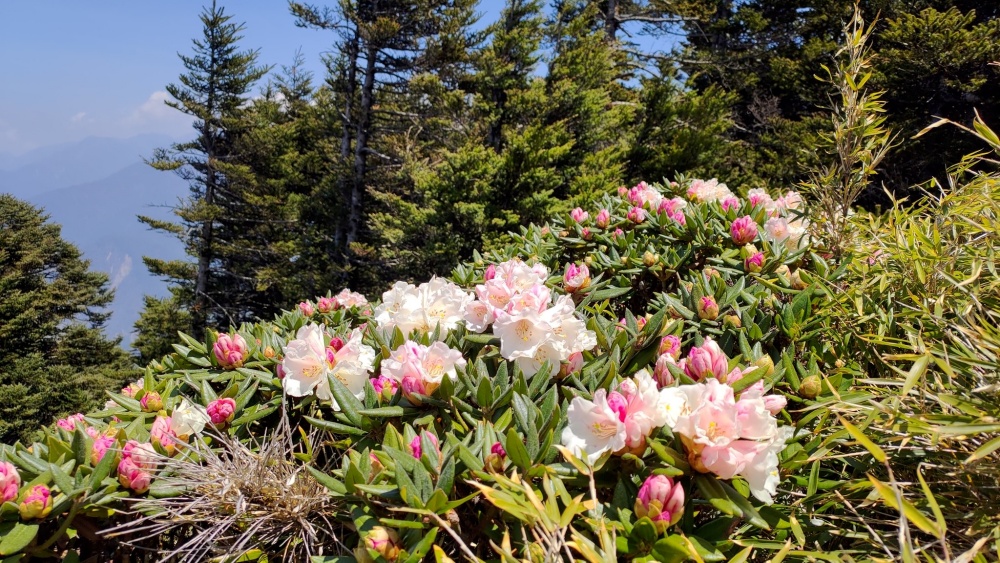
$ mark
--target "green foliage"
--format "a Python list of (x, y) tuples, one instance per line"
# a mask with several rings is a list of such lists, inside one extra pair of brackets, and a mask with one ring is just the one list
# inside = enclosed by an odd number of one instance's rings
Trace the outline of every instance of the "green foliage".
[(127, 356), (118, 347), (119, 341), (108, 339), (100, 332), (108, 315), (103, 309), (113, 298), (106, 274), (91, 271), (77, 248), (61, 238), (59, 225), (50, 222), (41, 210), (7, 195), (0, 195), (0, 414), (0, 442), (9, 443), (32, 436), (39, 425), (70, 412), (92, 408), (104, 400), (104, 389), (116, 386), (132, 373)]

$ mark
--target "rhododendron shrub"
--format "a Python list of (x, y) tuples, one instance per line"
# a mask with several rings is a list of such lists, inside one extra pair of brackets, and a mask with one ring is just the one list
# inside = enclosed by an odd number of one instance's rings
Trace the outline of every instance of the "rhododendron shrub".
[[(274, 320), (209, 334), (205, 343), (183, 336), (174, 353), (148, 366), (144, 378), (113, 394), (104, 410), (57, 421), (38, 443), (3, 448), (0, 487), (6, 501), (0, 534), (21, 534), (12, 554), (80, 553), (150, 544), (153, 529), (158, 547), (192, 560), (228, 555), (246, 560), (387, 561), (460, 560), (738, 560), (751, 544), (763, 557), (791, 542), (830, 542), (822, 527), (797, 514), (802, 474), (816, 448), (801, 409), (800, 385), (831, 361), (811, 310), (826, 297), (817, 282), (837, 276), (810, 248), (801, 200), (792, 194), (741, 197), (719, 181), (683, 180), (665, 187), (642, 183), (514, 236), (513, 242), (457, 267), (451, 276), (418, 283), (397, 282), (379, 297), (347, 290), (303, 302)], [(848, 390), (847, 377), (828, 377), (818, 395)], [(260, 477), (281, 474), (280, 483)]]

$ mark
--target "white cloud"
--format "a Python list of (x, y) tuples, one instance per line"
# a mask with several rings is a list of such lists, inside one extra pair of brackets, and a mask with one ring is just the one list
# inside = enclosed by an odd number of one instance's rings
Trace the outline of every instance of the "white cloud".
[(133, 112), (132, 119), (136, 122), (144, 122), (173, 118), (180, 113), (164, 103), (172, 97), (165, 91), (155, 91)]
[(71, 123), (78, 123), (80, 122), (86, 117), (87, 113), (82, 111), (77, 113), (70, 118)]

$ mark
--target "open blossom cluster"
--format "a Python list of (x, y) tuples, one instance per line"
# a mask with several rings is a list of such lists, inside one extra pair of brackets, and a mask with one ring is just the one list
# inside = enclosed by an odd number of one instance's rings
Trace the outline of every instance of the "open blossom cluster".
[(694, 201), (702, 203), (715, 202), (722, 202), (735, 197), (726, 184), (720, 182), (715, 178), (708, 180), (694, 179), (688, 187), (687, 194), (688, 198)]
[(300, 397), (315, 394), (320, 400), (331, 401), (335, 409), (339, 409), (330, 389), (330, 377), (336, 378), (358, 398), (363, 397), (369, 373), (373, 370), (376, 353), (372, 347), (362, 343), (362, 330), (354, 329), (345, 340), (329, 336), (322, 325), (308, 324), (298, 330), (295, 338), (284, 347), (284, 358), (281, 365), (284, 375), (282, 382), (285, 391), (289, 396)]
[(400, 281), (396, 282), (389, 291), (383, 293), (382, 303), (374, 310), (373, 316), (379, 328), (389, 334), (398, 327), (404, 336), (411, 334), (414, 330), (424, 333), (431, 332), (440, 327), (441, 339), (449, 331), (454, 330), (463, 319), (463, 313), (466, 305), (473, 298), (457, 285), (443, 278), (435, 277), (429, 281), (418, 286)]
[(487, 268), (484, 284), (476, 286), (476, 299), (466, 304), (464, 317), (470, 331), (481, 332), (492, 326), (492, 333), (501, 340), (500, 353), (506, 359), (514, 361), (527, 376), (535, 375), (545, 361), (556, 367), (569, 360), (571, 356), (593, 348), (597, 344), (595, 332), (587, 329), (585, 323), (575, 315), (575, 306), (571, 297), (564, 294), (554, 299), (552, 292), (544, 283), (550, 272), (542, 265), (529, 266), (519, 260), (513, 260)]
[(680, 198), (666, 198), (654, 187), (645, 182), (641, 182), (627, 191), (627, 197), (634, 207), (630, 211), (629, 219), (636, 223), (642, 222), (645, 216), (645, 210), (655, 213), (664, 213), (670, 218), (683, 225), (687, 220), (682, 210), (687, 206), (687, 202)]
[(402, 388), (404, 397), (411, 403), (418, 406), (422, 404), (419, 396), (429, 396), (439, 387), (445, 376), (453, 381), (457, 379), (456, 369), (464, 367), (466, 363), (460, 351), (452, 349), (441, 342), (435, 342), (427, 346), (408, 340), (381, 363), (382, 375), (393, 379)]

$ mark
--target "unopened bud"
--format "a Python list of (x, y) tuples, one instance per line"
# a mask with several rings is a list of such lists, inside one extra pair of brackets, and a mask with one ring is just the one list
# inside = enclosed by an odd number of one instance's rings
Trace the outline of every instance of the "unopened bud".
[(808, 399), (815, 399), (819, 394), (822, 388), (822, 381), (818, 375), (810, 375), (801, 381), (798, 393), (801, 397)]

